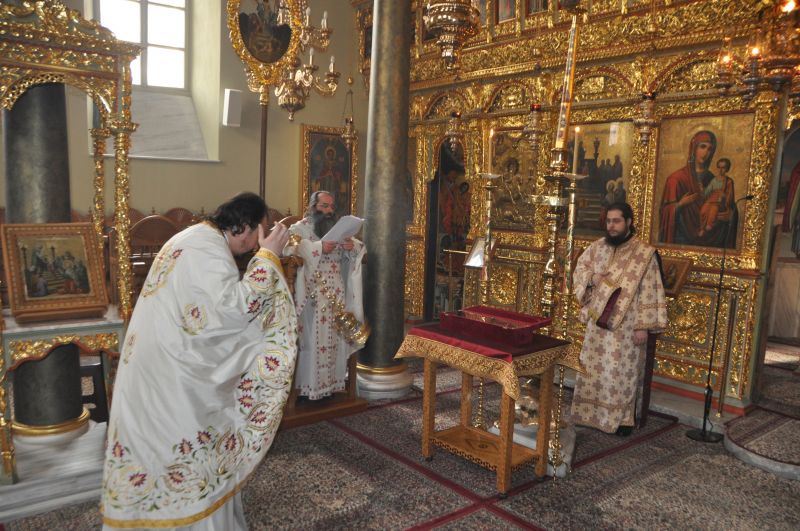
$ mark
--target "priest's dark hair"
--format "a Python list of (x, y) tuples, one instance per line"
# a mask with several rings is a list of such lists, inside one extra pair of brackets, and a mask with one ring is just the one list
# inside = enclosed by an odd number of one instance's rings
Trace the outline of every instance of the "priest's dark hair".
[(632, 220), (629, 228), (630, 234), (634, 234), (636, 231), (634, 225), (634, 216), (632, 208), (628, 203), (624, 202), (614, 202), (607, 207), (606, 212), (609, 212), (613, 210), (619, 210), (625, 220)]
[(262, 222), (267, 213), (267, 206), (264, 200), (257, 194), (250, 192), (242, 192), (220, 205), (213, 214), (208, 219), (222, 231), (228, 230), (233, 235), (237, 235), (243, 232), (247, 226), (254, 229)]

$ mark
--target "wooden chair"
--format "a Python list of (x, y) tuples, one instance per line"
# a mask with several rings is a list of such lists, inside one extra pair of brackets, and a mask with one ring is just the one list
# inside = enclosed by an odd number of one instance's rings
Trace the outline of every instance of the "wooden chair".
[(92, 222), (92, 216), (91, 211), (87, 213), (82, 213), (73, 209), (71, 211), (71, 222)]
[[(136, 209), (128, 207), (128, 214), (131, 226), (135, 225), (139, 221), (147, 217), (143, 213)], [(114, 226), (114, 212), (106, 216), (105, 220), (106, 232), (110, 231)]]
[(268, 208), (267, 217), (267, 227), (271, 227), (275, 221), (281, 221), (286, 215), (276, 209), (272, 208)]
[[(335, 393), (330, 397), (317, 401), (307, 401), (298, 403), (298, 389), (294, 387), (294, 378), (285, 408), (281, 427), (286, 428), (308, 424), (365, 410), (368, 405), (367, 401), (357, 396), (357, 352), (352, 354), (348, 360), (348, 377), (343, 391)], [(298, 269), (303, 265), (302, 259), (295, 256), (281, 257), (281, 261), (290, 290), (294, 293), (294, 285)], [(303, 218), (299, 216), (291, 215), (283, 218), (279, 221), (288, 227)]]
[(181, 230), (197, 222), (197, 217), (188, 209), (180, 207), (175, 207), (164, 212), (163, 217), (164, 217), (170, 220)]

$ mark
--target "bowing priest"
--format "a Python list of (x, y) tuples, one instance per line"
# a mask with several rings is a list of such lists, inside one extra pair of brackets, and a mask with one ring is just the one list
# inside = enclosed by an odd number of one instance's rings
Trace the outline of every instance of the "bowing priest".
[[(158, 253), (143, 287), (124, 339), (109, 422), (102, 494), (103, 529), (130, 528), (159, 528), (247, 530), (239, 490), (269, 449), (280, 422), (296, 357), (296, 314), (278, 256), (289, 237), (286, 229), (278, 223), (267, 236), (262, 225), (268, 211), (263, 199), (253, 193), (242, 193), (221, 205), (207, 221), (188, 228), (171, 238)], [(241, 279), (234, 258), (259, 247)]]

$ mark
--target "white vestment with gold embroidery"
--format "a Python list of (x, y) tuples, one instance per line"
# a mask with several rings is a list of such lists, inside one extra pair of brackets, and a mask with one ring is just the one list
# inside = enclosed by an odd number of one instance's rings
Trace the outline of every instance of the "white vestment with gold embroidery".
[(102, 501), (105, 526), (115, 528), (206, 527), (218, 518), (241, 524), (244, 519), (223, 516), (236, 504), (230, 503), (271, 446), (281, 419), (296, 358), (297, 323), (294, 306), (277, 256), (262, 248), (251, 261), (242, 280), (223, 234), (210, 224), (197, 224), (176, 235), (163, 246), (151, 268), (126, 333), (115, 384), (108, 430)]
[(334, 311), (329, 301), (322, 293), (322, 282), (337, 299), (343, 302), (346, 310), (353, 313), (359, 322), (364, 322), (362, 295), (362, 262), (367, 248), (358, 240), (353, 238), (354, 246), (352, 250), (346, 250), (338, 246), (329, 254), (322, 253), (322, 242), (313, 229), (314, 225), (310, 218), (306, 218), (290, 226), (290, 233), (300, 237), (299, 243), (288, 245), (283, 254), (295, 254), (303, 259), (303, 266), (299, 268), (295, 284), (295, 303), (300, 322), (300, 351), (294, 385), (299, 391), (299, 395), (315, 400), (344, 389), (348, 357), (363, 346), (347, 343), (334, 326)]

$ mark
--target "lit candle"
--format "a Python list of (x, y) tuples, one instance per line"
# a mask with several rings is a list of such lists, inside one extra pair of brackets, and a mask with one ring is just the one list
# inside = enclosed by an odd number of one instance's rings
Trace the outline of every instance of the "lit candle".
[(313, 66), (313, 57), (314, 51), (313, 47), (311, 48), (309, 48), (309, 66)]
[(335, 73), (335, 60), (334, 56), (331, 56), (329, 67), (329, 72), (333, 73), (334, 71)]
[(309, 26), (310, 19), (311, 9), (310, 7), (307, 7), (305, 13), (305, 26)]
[(573, 173), (578, 175), (579, 170), (578, 165), (579, 149), (580, 127), (576, 126), (574, 130), (573, 167)]
[(326, 28), (327, 30), (327, 18), (328, 14), (327, 11), (324, 11), (321, 23), (321, 29), (325, 30)]

